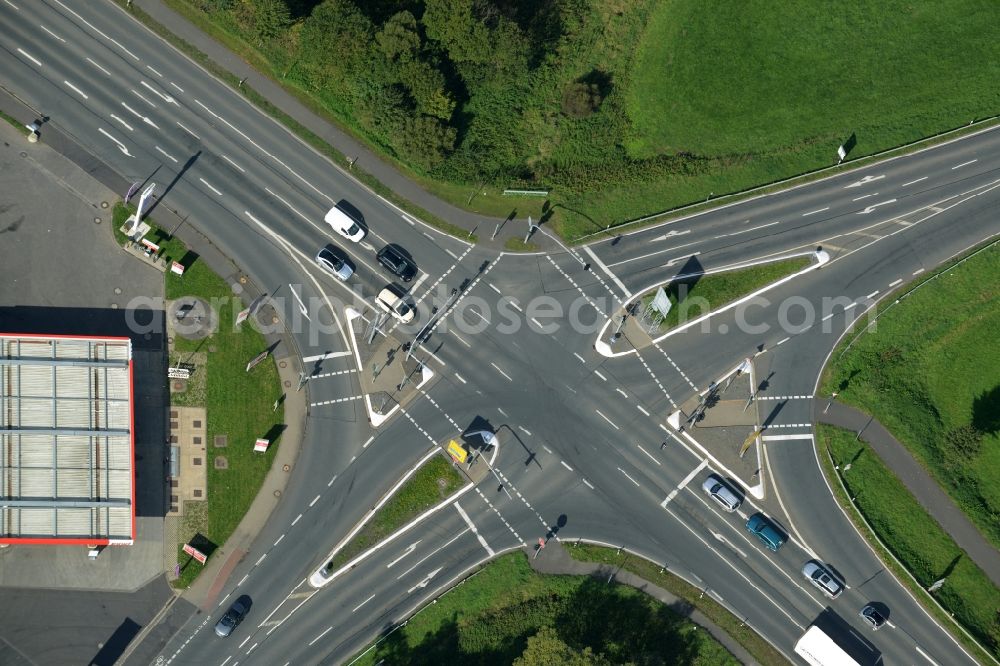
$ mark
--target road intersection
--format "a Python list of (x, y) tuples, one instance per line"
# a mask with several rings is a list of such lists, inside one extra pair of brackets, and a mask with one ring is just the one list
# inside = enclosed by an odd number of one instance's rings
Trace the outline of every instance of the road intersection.
[[(997, 234), (1000, 132), (987, 131), (903, 157), (671, 222), (598, 240), (580, 249), (519, 255), (474, 246), (428, 227), (377, 196), (109, 4), (73, 5), (56, 0), (27, 7), (1, 6), (4, 84), (127, 182), (155, 180), (161, 206), (204, 233), (268, 292), (309, 378), (306, 438), (283, 501), (204, 615), (195, 615), (160, 652), (160, 663), (340, 663), (491, 557), (547, 539), (594, 541), (627, 548), (665, 566), (720, 601), (793, 661), (791, 646), (816, 617), (832, 609), (888, 663), (976, 663), (882, 566), (837, 505), (823, 478), (811, 437), (813, 398), (825, 358), (845, 329), (882, 298), (959, 252)], [(496, 467), (504, 486), (482, 482), (319, 591), (306, 582), (329, 552), (420, 456), (478, 420), (488, 422), (501, 439)], [(689, 269), (709, 270), (823, 248), (830, 262), (677, 335), (614, 359), (596, 350), (608, 319), (631, 299)], [(401, 342), (412, 340), (431, 315), (438, 319), (414, 352), (436, 377), (376, 430), (371, 427), (357, 366), (347, 331), (346, 307), (373, 313), (372, 298), (389, 279), (375, 263), (375, 250), (394, 242), (410, 251), (420, 271), (409, 292), (421, 315), (415, 325), (384, 328)], [(740, 514), (726, 515), (699, 492), (701, 478), (717, 467), (696, 430), (678, 434), (665, 418), (754, 354), (757, 377), (768, 377), (757, 399), (764, 427), (763, 499), (749, 497)], [(348, 249), (358, 276), (348, 286), (316, 268), (312, 256), (332, 238), (323, 213), (342, 200), (354, 208), (370, 230), (365, 241)], [(788, 529), (792, 541), (775, 555), (762, 548), (742, 527), (752, 506), (774, 517)], [(849, 587), (839, 599), (828, 602), (798, 574), (804, 561), (816, 557), (833, 565)], [(229, 599), (250, 593), (255, 609), (239, 632), (223, 642), (210, 631)], [(872, 599), (890, 606), (895, 630), (864, 634), (856, 611)]]

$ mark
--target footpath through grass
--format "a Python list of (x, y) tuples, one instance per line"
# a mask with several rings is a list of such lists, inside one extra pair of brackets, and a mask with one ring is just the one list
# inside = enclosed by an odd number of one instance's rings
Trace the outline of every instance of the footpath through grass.
[[(982, 570), (978, 568), (937, 524), (899, 480), (863, 442), (856, 441), (856, 433), (820, 423), (817, 427), (817, 447), (827, 475), (833, 477), (840, 476), (858, 510), (886, 546), (925, 589), (943, 577), (945, 584), (932, 594), (955, 619), (990, 650), (994, 657), (1000, 657), (1000, 627), (997, 622), (997, 611), (1000, 607), (1000, 592)], [(851, 505), (835, 477), (830, 481), (842, 504)], [(890, 558), (882, 557), (904, 583), (912, 583)], [(979, 649), (958, 632), (951, 632), (976, 653), (982, 654)], [(926, 604), (947, 627), (948, 622), (936, 607)], [(840, 470), (835, 471), (830, 463), (830, 457)], [(918, 599), (923, 594), (915, 590)], [(868, 531), (856, 520), (863, 531)]]
[(930, 472), (995, 547), (1000, 546), (1000, 432), (1000, 307), (996, 296), (1000, 293), (1000, 245), (994, 244), (959, 264), (940, 271), (896, 305), (887, 303), (878, 319), (876, 330), (862, 333), (846, 352), (842, 352), (855, 336), (852, 332), (831, 358), (822, 386), (824, 396), (837, 390), (839, 399), (867, 411), (889, 429)]
[[(196, 341), (175, 336), (171, 361), (205, 362), (194, 371), (205, 375), (196, 383), (205, 400), (199, 405), (182, 397), (178, 404), (206, 407), (206, 455), (203, 460), (207, 473), (207, 502), (187, 502), (179, 536), (183, 544), (198, 534), (216, 547), (223, 545), (242, 519), (260, 488), (282, 441), (278, 437), (266, 453), (254, 453), (253, 442), (284, 422), (284, 406), (273, 411), (273, 402), (283, 394), (275, 362), (269, 358), (246, 373), (246, 364), (267, 347), (264, 337), (249, 321), (234, 329), (235, 314), (245, 307), (223, 278), (217, 275), (179, 240), (150, 222), (153, 229), (147, 236), (161, 246), (163, 256), (186, 265), (183, 277), (167, 271), (165, 279), (166, 298), (172, 300), (185, 296), (197, 296), (212, 305), (218, 316), (218, 329), (210, 337)], [(181, 576), (172, 584), (186, 588), (197, 576), (203, 567), (179, 551), (179, 561), (182, 565)], [(113, 232), (121, 245), (126, 239), (119, 229), (132, 210), (119, 203), (113, 210)], [(226, 435), (229, 443), (225, 448), (213, 448), (216, 435)], [(228, 467), (217, 470), (213, 459), (218, 455), (226, 456)]]
[[(682, 278), (663, 286), (671, 302), (671, 308), (659, 327), (660, 332), (664, 332), (676, 326), (718, 309), (758, 289), (805, 268), (812, 260), (808, 257), (798, 257), (743, 269), (714, 274)], [(655, 297), (656, 288), (643, 296), (640, 314)]]
[(355, 556), (380, 542), (414, 518), (450, 496), (468, 480), (458, 472), (450, 461), (441, 455), (434, 455), (384, 504), (358, 533), (327, 565), (327, 571), (335, 571)]
[(571, 663), (691, 664), (697, 666), (722, 666), (739, 663), (707, 633), (647, 595), (629, 586), (607, 584), (585, 576), (544, 576), (533, 572), (524, 553), (517, 552), (498, 558), (462, 584), (444, 594), (435, 603), (424, 608), (357, 661), (359, 665), (389, 664), (402, 665), (476, 664), (505, 666), (510, 664), (565, 663), (589, 649), (591, 657), (602, 654), (606, 660), (575, 661)]

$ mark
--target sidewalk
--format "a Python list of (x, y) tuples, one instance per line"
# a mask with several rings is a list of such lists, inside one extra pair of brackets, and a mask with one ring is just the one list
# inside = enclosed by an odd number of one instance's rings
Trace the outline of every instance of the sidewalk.
[(604, 580), (613, 572), (615, 581), (619, 583), (629, 585), (646, 593), (668, 606), (672, 611), (690, 620), (707, 631), (743, 664), (754, 665), (758, 664), (744, 648), (728, 634), (684, 600), (626, 570), (614, 568), (604, 564), (582, 562), (571, 558), (565, 547), (554, 539), (550, 539), (537, 558), (533, 558), (534, 552), (529, 549), (524, 550), (532, 567), (537, 572), (545, 574), (581, 575), (598, 577)]
[[(356, 159), (355, 165), (370, 174), (398, 195), (440, 218), (478, 235), (482, 246), (503, 250), (507, 238), (523, 238), (526, 228), (525, 220), (511, 220), (505, 224), (495, 240), (489, 241), (494, 230), (503, 220), (462, 210), (436, 197), (422, 188), (346, 132), (315, 114), (273, 80), (252, 68), (248, 63), (200, 30), (170, 8), (161, 0), (134, 0), (133, 4), (171, 32), (204, 53), (215, 63), (240, 79), (246, 78), (246, 87), (251, 88), (345, 156)], [(542, 249), (558, 248), (557, 244), (544, 234), (536, 232), (530, 241)], [(511, 200), (511, 210), (517, 209), (517, 201)]]
[(883, 426), (871, 416), (851, 406), (835, 401), (830, 404), (829, 410), (825, 414), (822, 408), (827, 406), (827, 399), (814, 401), (815, 420), (861, 433), (861, 437), (908, 489), (923, 507), (968, 556), (996, 585), (1000, 586), (1000, 552), (989, 543), (933, 478), (902, 444)]

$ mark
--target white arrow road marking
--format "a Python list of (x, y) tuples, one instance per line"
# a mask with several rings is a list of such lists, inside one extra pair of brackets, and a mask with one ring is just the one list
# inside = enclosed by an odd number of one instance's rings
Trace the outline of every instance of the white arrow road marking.
[(712, 532), (715, 539), (724, 544), (727, 545), (737, 552), (740, 556), (745, 558), (747, 556), (746, 553), (732, 543), (725, 537), (721, 533)]
[(443, 567), (439, 567), (439, 568), (431, 572), (419, 583), (407, 591), (408, 595), (418, 588), (424, 588), (428, 585), (430, 581), (436, 574), (440, 572)]
[(114, 114), (110, 114), (110, 117), (116, 120), (130, 131), (133, 131), (133, 128), (121, 118)]
[(401, 555), (391, 562), (387, 564), (387, 569), (390, 568), (407, 556), (412, 553), (421, 540), (419, 539), (411, 544)]
[(110, 139), (115, 142), (118, 147), (122, 153), (129, 157), (135, 157), (131, 155), (125, 145), (123, 144), (113, 136), (107, 132), (102, 128), (98, 128), (100, 132)]
[(651, 242), (661, 241), (676, 236), (684, 235), (689, 233), (692, 231), (689, 229), (683, 231), (673, 230), (661, 236), (651, 239), (650, 243)]
[(152, 86), (144, 80), (140, 80), (140, 85), (142, 85), (165, 101), (167, 104), (172, 103), (179, 106), (172, 96), (163, 94), (157, 90)]
[(878, 207), (896, 202), (896, 198), (890, 200), (871, 205), (867, 207), (863, 210), (858, 212), (857, 214), (868, 214), (874, 210)]
[(296, 292), (292, 285), (290, 283), (289, 286), (290, 290), (297, 302), (301, 313), (307, 320), (311, 321), (307, 313), (307, 309), (300, 297)]
[(883, 175), (873, 176), (869, 175), (864, 177), (860, 180), (845, 186), (845, 189), (857, 187), (870, 182), (884, 178), (884, 173)]
[(153, 121), (146, 116), (142, 115), (133, 109), (123, 102), (121, 102), (122, 106), (136, 117), (143, 121), (145, 123), (157, 129), (161, 129)]
[(686, 260), (699, 255), (702, 253), (699, 251), (685, 256), (676, 258), (671, 260), (666, 263), (663, 267), (670, 267), (682, 260)]

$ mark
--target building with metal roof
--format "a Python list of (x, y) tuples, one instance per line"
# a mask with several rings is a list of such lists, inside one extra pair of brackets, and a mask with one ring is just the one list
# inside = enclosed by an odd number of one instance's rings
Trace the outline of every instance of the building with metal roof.
[(135, 501), (132, 344), (128, 337), (43, 336), (0, 333), (0, 544), (72, 544), (86, 545), (133, 544), (135, 533)]

